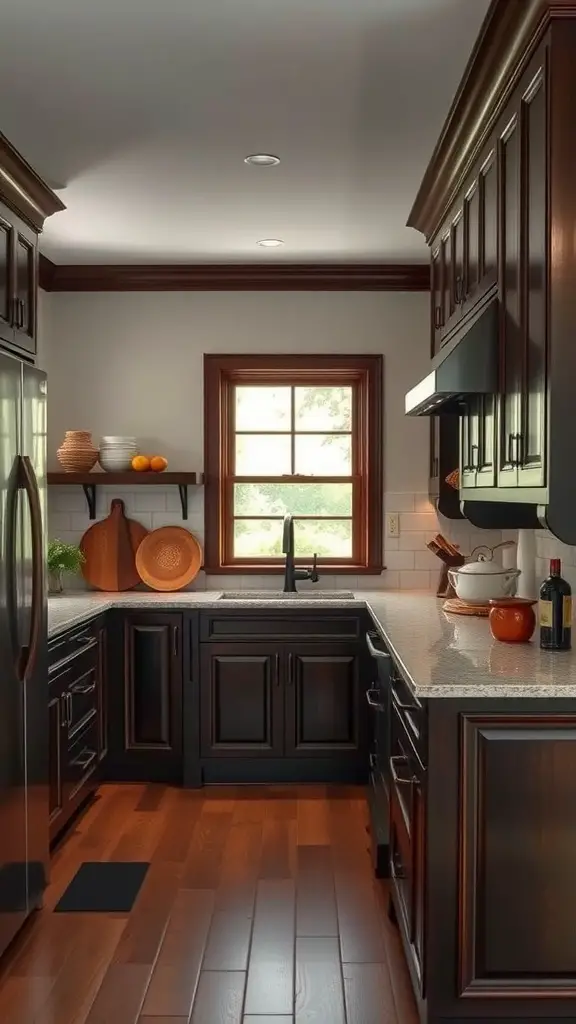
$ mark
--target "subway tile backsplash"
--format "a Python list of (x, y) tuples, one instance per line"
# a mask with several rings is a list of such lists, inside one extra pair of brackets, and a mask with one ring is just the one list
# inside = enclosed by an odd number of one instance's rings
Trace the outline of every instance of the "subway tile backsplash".
[[(495, 545), (503, 539), (500, 532), (477, 530), (467, 522), (445, 520), (435, 512), (425, 493), (387, 492), (384, 497), (385, 514), (396, 511), (399, 515), (399, 537), (386, 538), (386, 522), (384, 532), (384, 561), (387, 568), (380, 576), (325, 576), (321, 578), (321, 589), (375, 590), (380, 589), (420, 589), (435, 590), (439, 579), (440, 563), (426, 548), (426, 543), (440, 531), (467, 555), (479, 544)], [(108, 515), (112, 498), (120, 498), (124, 501), (127, 515), (139, 521), (149, 530), (168, 525), (183, 525), (204, 542), (203, 488), (189, 488), (189, 519), (185, 522), (181, 519), (180, 502), (176, 488), (156, 486), (149, 489), (138, 487), (132, 490), (102, 485), (97, 488), (97, 521)], [(58, 537), (65, 542), (78, 543), (82, 535), (91, 526), (84, 496), (80, 488), (52, 485), (49, 489), (48, 512), (48, 531), (51, 538)], [(282, 576), (206, 576), (202, 572), (190, 589), (242, 590), (247, 589), (277, 589)], [(67, 589), (81, 589), (85, 586), (81, 578), (69, 577), (66, 582)], [(538, 554), (545, 558), (544, 550), (549, 534), (538, 538)], [(569, 549), (573, 569), (576, 578), (576, 549)], [(299, 589), (306, 589), (307, 584), (299, 583)]]

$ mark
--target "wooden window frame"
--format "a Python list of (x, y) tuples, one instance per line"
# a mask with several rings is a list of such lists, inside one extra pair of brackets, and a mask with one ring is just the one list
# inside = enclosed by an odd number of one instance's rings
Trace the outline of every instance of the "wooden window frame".
[[(383, 361), (381, 355), (336, 356), (326, 355), (204, 355), (204, 471), (205, 493), (205, 571), (209, 574), (279, 574), (284, 560), (233, 558), (227, 551), (228, 468), (231, 457), (231, 398), (235, 384), (351, 385), (355, 388), (353, 435), (355, 474), (358, 478), (352, 513), (353, 521), (359, 525), (354, 534), (354, 548), (351, 559), (338, 561), (322, 558), (317, 561), (323, 574), (380, 574), (383, 568)], [(304, 557), (296, 561), (306, 565), (311, 559)]]

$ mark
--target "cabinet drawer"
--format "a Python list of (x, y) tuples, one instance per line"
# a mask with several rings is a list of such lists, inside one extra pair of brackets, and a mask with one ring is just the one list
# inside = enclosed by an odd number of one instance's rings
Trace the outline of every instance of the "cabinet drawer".
[(96, 712), (93, 712), (92, 716), (83, 728), (79, 731), (69, 746), (66, 758), (65, 775), (68, 800), (72, 801), (89, 778), (94, 772), (98, 763), (98, 725)]
[(97, 687), (97, 665), (90, 665), (81, 673), (74, 672), (74, 677), (67, 689), (67, 709), (68, 734), (71, 739), (77, 731), (97, 709), (98, 698)]
[(50, 676), (58, 672), (65, 664), (90, 650), (94, 650), (94, 657), (96, 657), (96, 649), (98, 642), (98, 631), (102, 624), (102, 618), (98, 617), (73, 629), (59, 635), (51, 639), (48, 644), (49, 670)]
[(413, 694), (410, 688), (401, 676), (393, 662), (390, 673), (390, 687), (391, 709), (395, 714), (413, 749), (424, 767), (427, 762), (427, 715), (426, 710)]
[(359, 639), (361, 632), (359, 615), (324, 613), (315, 613), (308, 609), (300, 611), (285, 611), (259, 613), (255, 611), (225, 614), (221, 613), (206, 613), (201, 615), (200, 628), (200, 641), (228, 640), (235, 641), (276, 638), (281, 639), (293, 637), (313, 640), (327, 638), (337, 638), (341, 640)]

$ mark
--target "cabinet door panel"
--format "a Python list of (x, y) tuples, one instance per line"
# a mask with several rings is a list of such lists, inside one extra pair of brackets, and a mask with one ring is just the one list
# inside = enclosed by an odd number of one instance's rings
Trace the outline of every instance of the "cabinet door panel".
[(107, 639), (106, 626), (98, 628), (98, 656), (97, 679), (97, 703), (99, 730), (98, 744), (99, 750), (99, 760), (103, 760), (108, 752), (108, 697), (106, 681), (107, 651)]
[(36, 262), (37, 256), (35, 239), (33, 235), (28, 236), (23, 230), (17, 230), (15, 252), (16, 256), (15, 271), (16, 320), (14, 342), (19, 347), (34, 355), (36, 349)]
[(49, 761), (49, 823), (51, 827), (63, 810), (62, 759), (62, 734), (63, 730), (62, 715), (62, 706), (61, 695), (50, 697), (48, 707), (48, 724), (49, 734), (48, 739)]
[(454, 284), (451, 301), (451, 313), (456, 315), (456, 319), (460, 318), (462, 314), (461, 307), (464, 297), (464, 220), (463, 209), (460, 209), (453, 220), (451, 232), (452, 242), (452, 268)]
[(12, 273), (13, 233), (12, 226), (9, 220), (2, 215), (2, 207), (0, 207), (0, 339), (12, 341), (14, 332), (12, 324), (13, 316), (12, 304), (13, 300)]
[(519, 485), (539, 487), (545, 485), (547, 369), (547, 321), (546, 298), (547, 266), (547, 121), (545, 68), (541, 67), (524, 95), (522, 105), (523, 152), (525, 165), (523, 179), (525, 190), (523, 213), (525, 222), (524, 249), (526, 298), (525, 302), (524, 369), (520, 416), (520, 434), (521, 440), (519, 478)]
[(334, 751), (357, 752), (365, 740), (365, 715), (360, 690), (360, 657), (354, 648), (314, 645), (307, 651), (302, 650), (289, 654), (286, 684), (286, 751), (287, 755), (324, 756)]
[(520, 332), (521, 310), (520, 237), (520, 142), (519, 121), (516, 114), (502, 134), (499, 145), (502, 207), (501, 230), (501, 274), (502, 338), (503, 342), (501, 394), (500, 398), (498, 480), (500, 486), (515, 486), (517, 482), (518, 430), (518, 405), (521, 386), (521, 337)]
[(442, 240), (441, 247), (441, 258), (443, 270), (442, 280), (443, 286), (443, 296), (441, 320), (444, 329), (446, 328), (453, 308), (453, 278), (451, 234), (449, 230)]
[(201, 656), (201, 756), (281, 756), (283, 752), (283, 712), (281, 696), (281, 657), (275, 646), (263, 644), (212, 644), (203, 646)]
[(491, 395), (480, 395), (478, 401), (478, 445), (476, 487), (494, 487), (496, 480), (496, 455), (495, 432), (495, 397)]
[(464, 229), (465, 233), (464, 254), (464, 276), (466, 297), (475, 298), (478, 291), (480, 267), (480, 190), (479, 181), (476, 180), (466, 194), (464, 208)]
[(498, 170), (495, 150), (491, 150), (482, 164), (479, 177), (480, 201), (479, 269), (480, 291), (485, 292), (496, 282), (498, 273)]
[(443, 323), (443, 272), (443, 248), (440, 246), (432, 250), (431, 257), (431, 354), (433, 357), (440, 348)]
[(170, 749), (175, 745), (182, 746), (178, 734), (181, 723), (181, 709), (173, 705), (181, 704), (173, 684), (174, 630), (179, 629), (179, 617), (167, 617), (168, 621), (139, 621), (127, 620), (125, 628), (125, 667), (126, 745), (128, 749), (158, 747)]

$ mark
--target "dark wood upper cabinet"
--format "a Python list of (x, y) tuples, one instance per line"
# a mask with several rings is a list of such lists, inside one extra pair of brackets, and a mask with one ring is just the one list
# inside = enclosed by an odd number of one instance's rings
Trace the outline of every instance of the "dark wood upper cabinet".
[(37, 292), (37, 234), (23, 222), (7, 207), (0, 203), (0, 342), (29, 356), (34, 356), (36, 352)]
[(10, 212), (0, 204), (0, 339), (8, 343), (12, 341), (14, 332), (13, 323), (13, 289), (12, 285), (13, 271), (13, 227), (10, 217)]
[(245, 643), (203, 644), (201, 654), (200, 677), (201, 757), (278, 757), (283, 755), (283, 695), (281, 674), (284, 655), (280, 655), (277, 643), (251, 642)]
[(500, 278), (501, 312), (501, 395), (499, 408), (498, 457), (498, 482), (500, 487), (515, 486), (517, 482), (518, 428), (519, 402), (522, 384), (521, 349), (521, 308), (520, 235), (521, 215), (520, 176), (521, 139), (519, 113), (515, 111), (502, 132), (498, 144), (500, 175), (501, 213)]
[(439, 245), (432, 250), (431, 257), (431, 355), (434, 356), (440, 349), (443, 330), (444, 304), (444, 282), (443, 247)]
[(355, 755), (367, 746), (366, 726), (367, 721), (361, 701), (361, 669), (363, 662), (356, 645), (330, 645), (314, 644), (288, 653), (285, 682), (286, 734), (285, 752), (287, 756), (331, 756), (336, 752), (340, 755), (348, 753)]

